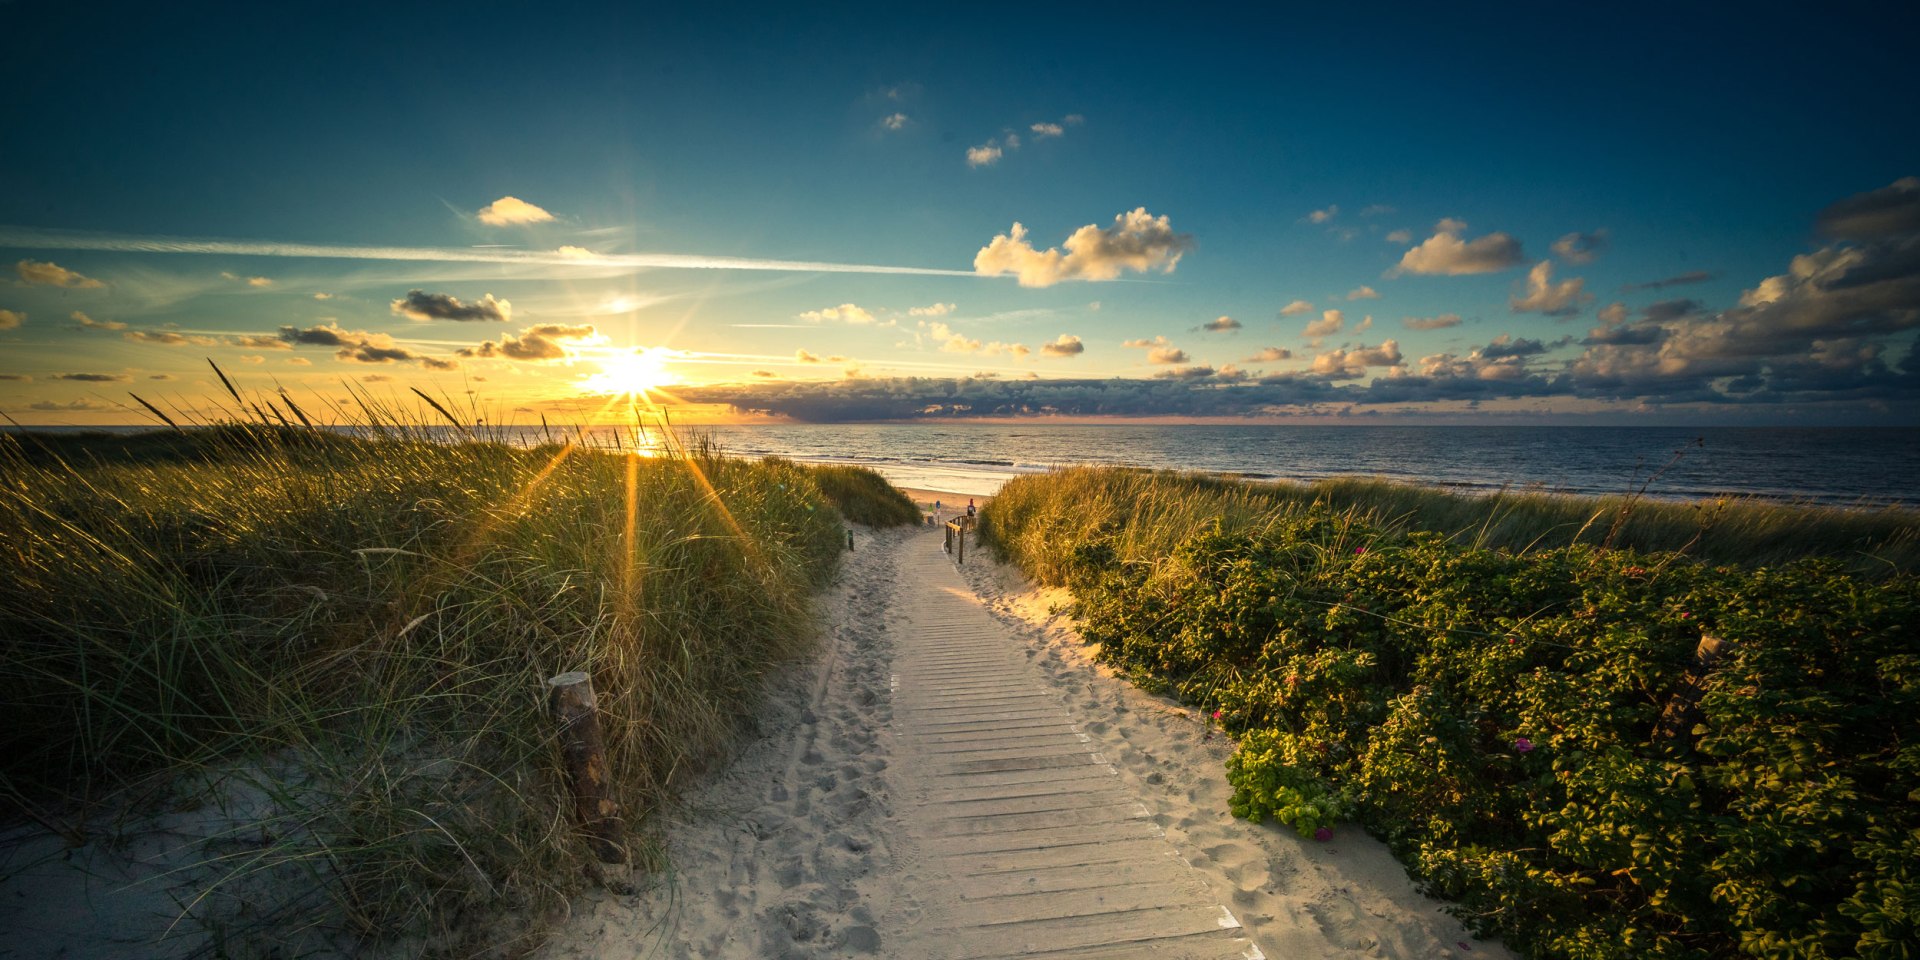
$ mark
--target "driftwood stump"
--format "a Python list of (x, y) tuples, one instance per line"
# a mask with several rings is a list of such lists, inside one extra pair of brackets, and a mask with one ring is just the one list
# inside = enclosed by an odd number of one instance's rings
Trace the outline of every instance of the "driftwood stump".
[(581, 827), (596, 858), (605, 864), (625, 864), (627, 857), (623, 841), (623, 821), (612, 795), (610, 771), (589, 674), (579, 671), (560, 674), (548, 680), (550, 710), (558, 728), (563, 760)]
[(1654, 739), (1672, 741), (1691, 747), (1692, 742), (1692, 729), (1700, 720), (1700, 702), (1705, 693), (1711, 673), (1726, 652), (1727, 645), (1721, 638), (1704, 636), (1695, 649), (1694, 660), (1670, 696), (1654, 728)]

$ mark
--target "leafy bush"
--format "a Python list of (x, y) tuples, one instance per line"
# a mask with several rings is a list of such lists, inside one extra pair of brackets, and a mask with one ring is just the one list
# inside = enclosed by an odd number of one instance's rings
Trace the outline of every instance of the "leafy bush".
[[(1084, 635), (1110, 664), (1212, 711), (1243, 740), (1229, 767), (1237, 815), (1279, 818), (1305, 833), (1343, 815), (1355, 817), (1476, 928), (1539, 958), (1912, 957), (1920, 936), (1915, 853), (1920, 841), (1920, 579), (1902, 574), (1867, 582), (1827, 558), (1759, 568), (1705, 565), (1682, 557), (1575, 545), (1524, 553), (1464, 545), (1434, 533), (1392, 531), (1319, 505), (1276, 504), (1189, 478), (1115, 475), (1126, 494), (1092, 492), (1087, 476), (1063, 478), (1072, 495), (1049, 493), (1050, 476), (1018, 479), (985, 509), (993, 543), (1041, 579), (1070, 587)], [(1684, 688), (1703, 635), (1727, 642), (1705, 681), (1692, 728), (1663, 736), (1657, 721)], [(1103, 513), (1103, 503), (1125, 501), (1139, 509)], [(1199, 503), (1234, 507), (1208, 519)]]

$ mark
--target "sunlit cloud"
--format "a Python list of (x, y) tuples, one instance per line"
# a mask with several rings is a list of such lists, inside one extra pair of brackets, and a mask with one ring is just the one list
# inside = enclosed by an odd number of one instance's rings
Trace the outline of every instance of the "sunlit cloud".
[(1327, 336), (1340, 331), (1344, 326), (1344, 312), (1336, 308), (1324, 311), (1320, 319), (1310, 322), (1303, 331), (1303, 336), (1310, 338), (1318, 338)]
[(1402, 324), (1407, 328), (1413, 330), (1431, 330), (1448, 328), (1458, 326), (1463, 322), (1459, 314), (1448, 313), (1428, 318), (1412, 317), (1405, 317)]
[(332, 322), (303, 329), (290, 326), (280, 327), (280, 339), (293, 346), (319, 346), (336, 348), (335, 358), (344, 362), (378, 364), (397, 362), (417, 362), (429, 369), (452, 369), (455, 363), (421, 354), (398, 344), (387, 334), (345, 330)]
[(125, 374), (77, 373), (55, 374), (51, 379), (57, 380), (98, 383), (117, 382), (131, 382), (132, 376)]
[(95, 319), (83, 311), (75, 310), (70, 313), (69, 318), (78, 329), (92, 329), (110, 331), (119, 331), (127, 329), (127, 324), (116, 321)]
[(910, 122), (910, 117), (902, 112), (896, 112), (881, 119), (880, 126), (889, 131), (899, 131), (905, 128)]
[(958, 307), (953, 303), (935, 303), (931, 305), (911, 307), (908, 311), (908, 315), (918, 317), (943, 316), (953, 313)]
[(1292, 351), (1285, 348), (1268, 346), (1255, 354), (1246, 358), (1243, 362), (1252, 363), (1260, 363), (1275, 362), (1290, 359), (1293, 355)]
[(504, 226), (548, 222), (555, 219), (554, 215), (540, 207), (511, 196), (505, 196), (482, 208), (476, 214), (481, 223), (497, 226)]
[(128, 330), (121, 335), (128, 341), (167, 346), (215, 346), (221, 343), (219, 339), (212, 337), (186, 334), (169, 330)]
[(243, 276), (230, 272), (224, 271), (219, 275), (230, 282), (239, 283), (256, 288), (265, 288), (273, 286), (275, 281), (265, 276)]
[(993, 165), (1003, 158), (1005, 150), (997, 140), (990, 140), (985, 143), (967, 148), (966, 153), (966, 159), (968, 166), (976, 168)]
[(1279, 311), (1279, 315), (1284, 317), (1298, 315), (1312, 312), (1315, 308), (1314, 304), (1308, 301), (1297, 299), (1282, 307)]
[(1181, 364), (1189, 362), (1191, 358), (1187, 352), (1174, 346), (1165, 336), (1156, 336), (1150, 340), (1142, 338), (1125, 341), (1122, 345), (1129, 348), (1142, 349), (1147, 351), (1147, 363), (1161, 365)]
[(796, 318), (810, 323), (841, 322), (856, 325), (867, 325), (875, 322), (875, 317), (870, 311), (852, 303), (844, 303), (836, 306), (807, 311), (798, 314)]
[(1574, 232), (1566, 234), (1555, 241), (1551, 246), (1552, 251), (1566, 263), (1578, 265), (1590, 264), (1608, 247), (1608, 230), (1600, 229), (1587, 233)]
[(0, 330), (7, 330), (19, 328), (27, 320), (27, 314), (12, 310), (0, 309)]
[(29, 285), (44, 285), (75, 289), (95, 289), (104, 287), (104, 283), (53, 263), (24, 259), (16, 262), (15, 269), (22, 283)]
[(1380, 295), (1372, 286), (1362, 285), (1349, 292), (1345, 298), (1349, 301), (1354, 301), (1368, 299), (1379, 299)]
[(1242, 329), (1243, 325), (1237, 320), (1229, 316), (1222, 316), (1194, 328), (1198, 332), (1228, 332)]
[(1085, 348), (1083, 343), (1079, 337), (1065, 334), (1061, 334), (1053, 342), (1042, 344), (1040, 349), (1043, 356), (1065, 357), (1078, 355), (1083, 353)]
[(496, 341), (484, 341), (475, 346), (456, 351), (456, 355), (465, 358), (487, 359), (498, 358), (525, 361), (549, 361), (567, 359), (571, 354), (566, 344), (604, 343), (607, 339), (599, 333), (594, 325), (539, 324), (522, 329), (520, 335), (504, 334)]
[(1462, 275), (1498, 272), (1519, 264), (1523, 260), (1520, 243), (1508, 234), (1497, 232), (1469, 241), (1462, 240), (1461, 235), (1467, 228), (1467, 223), (1454, 219), (1444, 219), (1437, 224), (1435, 234), (1418, 246), (1406, 252), (1397, 266), (1388, 272), (1389, 276), (1403, 274)]
[(1525, 293), (1510, 298), (1511, 309), (1515, 312), (1536, 312), (1551, 316), (1568, 316), (1578, 313), (1585, 304), (1593, 300), (1592, 295), (1584, 291), (1584, 279), (1574, 278), (1557, 283), (1552, 282), (1552, 261), (1542, 260), (1531, 269), (1525, 284)]
[(1171, 273), (1192, 243), (1190, 236), (1172, 232), (1168, 216), (1155, 217), (1141, 207), (1117, 216), (1110, 227), (1082, 226), (1066, 239), (1064, 253), (1058, 248), (1037, 251), (1028, 241), (1026, 228), (1016, 221), (1008, 234), (998, 235), (975, 255), (975, 271), (983, 276), (1016, 275), (1021, 286), (1046, 287), (1067, 280), (1111, 280), (1128, 271)]
[(1314, 224), (1324, 224), (1335, 218), (1339, 212), (1338, 204), (1310, 212), (1305, 219)]

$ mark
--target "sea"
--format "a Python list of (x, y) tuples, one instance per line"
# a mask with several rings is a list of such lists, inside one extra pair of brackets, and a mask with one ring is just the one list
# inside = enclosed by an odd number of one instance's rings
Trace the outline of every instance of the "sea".
[(1739, 496), (1840, 505), (1920, 505), (1920, 430), (1875, 428), (1712, 428), (1567, 426), (1048, 425), (1011, 423), (721, 426), (696, 428), (728, 453), (870, 466), (899, 485), (976, 496), (991, 495), (1011, 477), (1067, 465), (1092, 464), (1203, 471), (1261, 479), (1311, 480), (1339, 476), (1377, 477), (1475, 492), (1526, 490), (1587, 494), (1642, 493), (1650, 498), (1685, 499)]
[[(680, 428), (681, 436), (702, 435), (728, 455), (864, 465), (899, 485), (976, 497), (993, 495), (1009, 478), (1063, 466), (1090, 464), (1201, 471), (1258, 479), (1312, 480), (1340, 476), (1376, 477), (1472, 492), (1527, 490), (1581, 494), (1625, 494), (1676, 500), (1735, 496), (1836, 505), (1920, 507), (1920, 430), (1909, 428), (1791, 428), (1769, 427), (1280, 425), (1118, 424), (1005, 423), (699, 426)], [(492, 427), (488, 435), (530, 445), (555, 436), (538, 427)], [(588, 442), (614, 446), (614, 429), (588, 430)], [(661, 447), (655, 436), (639, 438), (642, 446)], [(630, 447), (635, 439), (629, 430), (620, 444)]]

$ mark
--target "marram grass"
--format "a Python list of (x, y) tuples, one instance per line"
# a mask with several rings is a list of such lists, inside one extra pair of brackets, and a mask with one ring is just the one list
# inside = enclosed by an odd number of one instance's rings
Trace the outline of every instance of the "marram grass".
[[(770, 670), (811, 648), (810, 595), (831, 576), (845, 547), (841, 518), (812, 470), (789, 462), (730, 460), (703, 449), (655, 458), (556, 444), (530, 451), (487, 442), (439, 443), (397, 423), (353, 437), (302, 429), (231, 424), (134, 438), (0, 438), (0, 790), (83, 843), (93, 815), (126, 803), (134, 788), (156, 789), (176, 804), (230, 804), (240, 848), (206, 850), (208, 887), (181, 912), (211, 930), (235, 930), (237, 903), (251, 919), (243, 938), (402, 940), (447, 955), (531, 945), (544, 917), (577, 888), (588, 855), (572, 828), (542, 681), (566, 670), (589, 669), (599, 695), (617, 794), (645, 857), (647, 818), (687, 776), (724, 754)], [(843, 510), (885, 520), (898, 493), (880, 479), (830, 473)]]

